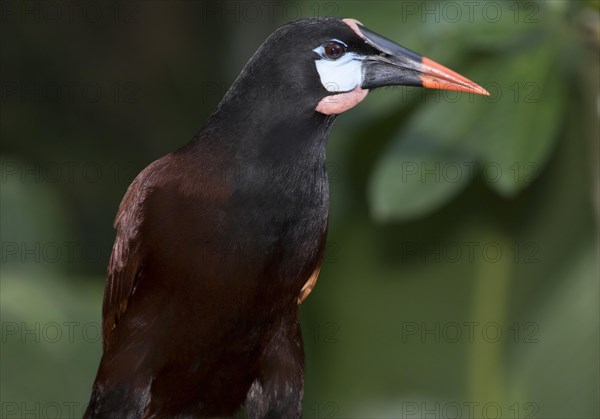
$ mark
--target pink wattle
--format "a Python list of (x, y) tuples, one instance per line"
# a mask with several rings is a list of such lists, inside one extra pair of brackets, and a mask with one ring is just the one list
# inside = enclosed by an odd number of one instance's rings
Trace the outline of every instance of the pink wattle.
[(368, 89), (363, 89), (359, 86), (358, 86), (349, 92), (331, 95), (324, 98), (319, 102), (315, 110), (318, 112), (328, 115), (339, 114), (348, 110), (360, 103), (367, 95), (369, 91)]

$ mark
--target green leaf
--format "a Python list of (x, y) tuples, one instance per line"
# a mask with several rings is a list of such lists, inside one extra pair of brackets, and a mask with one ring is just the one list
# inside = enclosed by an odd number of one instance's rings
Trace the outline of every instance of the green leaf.
[(496, 66), (490, 100), (493, 102), (478, 125), (474, 125), (469, 137), (470, 148), (481, 156), (483, 167), (493, 168), (486, 178), (491, 187), (504, 196), (512, 196), (533, 182), (544, 166), (557, 139), (563, 119), (566, 97), (562, 76), (556, 64), (556, 60), (558, 51), (554, 42), (550, 41), (544, 45), (525, 50), (517, 57), (510, 59), (501, 58), (485, 67)]
[(473, 126), (478, 123), (486, 109), (485, 98), (459, 92), (441, 91), (427, 91), (423, 99), (425, 103), (394, 137), (387, 153), (383, 156), (370, 180), (369, 189), (369, 198), (372, 212), (378, 220), (406, 220), (430, 214), (449, 201), (467, 185), (476, 172), (477, 154), (469, 148), (465, 140)]
[[(541, 172), (557, 139), (562, 124), (566, 98), (563, 76), (555, 64), (560, 52), (560, 43), (540, 31), (532, 31), (529, 35), (528, 47), (519, 51), (501, 55), (471, 68), (470, 76), (490, 88), (491, 97), (483, 97), (448, 91), (433, 91), (423, 97), (424, 104), (394, 138), (391, 148), (376, 168), (369, 189), (372, 212), (380, 220), (394, 219), (403, 220), (431, 213), (461, 191), (474, 176), (475, 163), (479, 163), (483, 177), (491, 187), (504, 196), (512, 196), (533, 182)], [(462, 169), (458, 180), (444, 174), (444, 169), (454, 167)]]
[(473, 168), (470, 164), (473, 160), (471, 155), (459, 148), (441, 148), (434, 138), (415, 135), (406, 141), (398, 141), (397, 145), (383, 160), (376, 169), (371, 179), (369, 190), (371, 208), (375, 218), (381, 221), (393, 220), (404, 220), (426, 215), (430, 213), (450, 200), (467, 185)]

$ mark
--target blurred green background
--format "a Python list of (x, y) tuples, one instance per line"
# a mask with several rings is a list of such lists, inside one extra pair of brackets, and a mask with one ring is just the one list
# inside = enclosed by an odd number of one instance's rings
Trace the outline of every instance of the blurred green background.
[(23, 2), (1, 2), (1, 323), (0, 393), (2, 417), (80, 417), (85, 408), (101, 352), (99, 321), (105, 272), (114, 234), (111, 223), (128, 184), (150, 162), (184, 144), (201, 126), (254, 51), (277, 26), (301, 16), (356, 17), (368, 27), (477, 81), (491, 92), (490, 98), (409, 88), (382, 89), (336, 120), (329, 142), (331, 196), (329, 247), (317, 288), (301, 308), (307, 359), (304, 417), (485, 418), (599, 418), (599, 334), (598, 183), (600, 6), (598, 1), (485, 2), (357, 1), (260, 2)]

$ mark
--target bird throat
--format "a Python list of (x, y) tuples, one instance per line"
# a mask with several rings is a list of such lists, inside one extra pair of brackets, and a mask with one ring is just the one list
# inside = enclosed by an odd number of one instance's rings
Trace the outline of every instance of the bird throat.
[(336, 115), (344, 112), (352, 108), (362, 101), (367, 95), (369, 91), (368, 89), (362, 89), (359, 85), (351, 91), (327, 96), (320, 101), (315, 109), (316, 111), (326, 115)]

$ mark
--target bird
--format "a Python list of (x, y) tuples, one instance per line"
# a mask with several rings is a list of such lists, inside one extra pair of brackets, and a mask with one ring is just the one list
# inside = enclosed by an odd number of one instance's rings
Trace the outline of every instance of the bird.
[(102, 355), (84, 418), (196, 418), (227, 417), (242, 414), (250, 418), (301, 418), (304, 387), (304, 349), (298, 314), (299, 306), (314, 289), (324, 257), (328, 225), (329, 190), (326, 160), (327, 138), (335, 118), (363, 101), (371, 90), (386, 86), (416, 86), (488, 95), (484, 88), (447, 68), (376, 33), (354, 19), (315, 17), (288, 22), (272, 33), (253, 55), (201, 129), (183, 146), (148, 165), (132, 182), (121, 201), (114, 223), (116, 236), (110, 257), (102, 307)]

